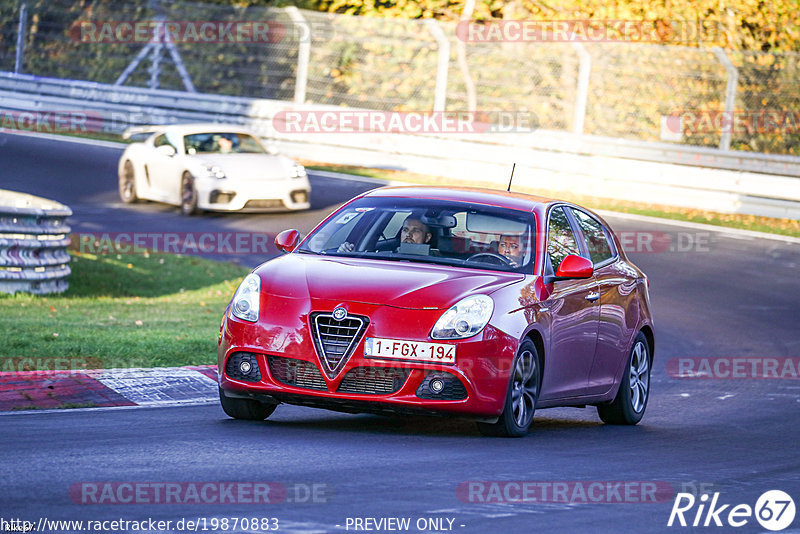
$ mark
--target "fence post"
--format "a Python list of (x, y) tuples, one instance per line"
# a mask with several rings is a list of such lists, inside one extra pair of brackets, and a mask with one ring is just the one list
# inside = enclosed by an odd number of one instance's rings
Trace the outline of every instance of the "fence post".
[(720, 150), (730, 150), (731, 136), (731, 132), (733, 125), (733, 117), (738, 79), (738, 71), (722, 48), (715, 46), (712, 50), (714, 54), (727, 71), (728, 77), (726, 85), (724, 114), (728, 119), (728, 128), (723, 127), (720, 142)]
[(161, 69), (161, 64), (160, 66), (162, 48), (161, 37), (160, 35), (159, 40), (155, 42), (151, 52), (151, 66), (149, 70), (150, 76), (148, 84), (148, 88), (153, 89), (158, 89), (159, 85)]
[(16, 47), (16, 51), (15, 66), (14, 70), (15, 74), (21, 73), (24, 54), (24, 49), (26, 26), (27, 11), (26, 4), (22, 4), (20, 10)]
[(438, 45), (438, 58), (434, 102), (434, 111), (440, 112), (445, 111), (450, 53), (450, 42), (442, 29), (434, 19), (425, 19), (425, 23)]
[(591, 68), (591, 57), (581, 42), (573, 42), (572, 44), (578, 55), (579, 59), (579, 65), (577, 91), (573, 121), (573, 133), (578, 134), (583, 134), (585, 121)]
[(294, 102), (298, 104), (303, 104), (306, 99), (308, 72), (309, 67), (312, 35), (310, 26), (308, 26), (307, 21), (297, 7), (293, 6), (289, 6), (285, 8), (293, 23), (307, 30), (300, 33), (300, 37), (298, 45), (298, 58), (295, 89)]

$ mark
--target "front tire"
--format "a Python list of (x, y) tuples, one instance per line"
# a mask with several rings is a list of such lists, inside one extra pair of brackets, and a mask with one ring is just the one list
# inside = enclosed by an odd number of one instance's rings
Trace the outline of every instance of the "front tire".
[(639, 332), (634, 340), (616, 398), (611, 403), (597, 406), (598, 414), (604, 423), (618, 425), (635, 425), (642, 419), (649, 399), (650, 385), (650, 371), (651, 365), (649, 344), (643, 333)]
[(235, 419), (250, 420), (263, 420), (270, 416), (276, 408), (278, 404), (266, 404), (250, 399), (233, 398), (227, 397), (221, 388), (219, 389), (220, 403), (225, 413), (230, 417)]
[(136, 190), (134, 166), (130, 160), (126, 160), (123, 165), (123, 169), (119, 175), (119, 193), (121, 200), (125, 203), (134, 203), (138, 201), (137, 191)]
[(534, 344), (530, 339), (526, 339), (521, 345), (515, 358), (510, 378), (503, 412), (496, 423), (478, 423), (478, 428), (482, 435), (500, 437), (521, 437), (527, 434), (532, 423), (539, 395), (541, 384), (541, 360)]
[(189, 216), (197, 213), (197, 193), (194, 176), (188, 172), (185, 172), (182, 177), (181, 184), (181, 214)]

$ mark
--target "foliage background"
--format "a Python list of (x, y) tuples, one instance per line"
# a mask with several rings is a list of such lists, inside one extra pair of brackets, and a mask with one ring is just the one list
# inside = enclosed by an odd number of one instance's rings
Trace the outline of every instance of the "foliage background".
[[(302, 0), (298, 1), (230, 0), (203, 3), (94, 0), (26, 0), (28, 15), (23, 73), (112, 84), (141, 49), (141, 44), (78, 43), (69, 37), (81, 21), (150, 20), (161, 14), (171, 20), (219, 21), (270, 20), (292, 27), (284, 6), (297, 5), (312, 26), (311, 57), (307, 94), (308, 102), (386, 110), (429, 110), (433, 108), (438, 46), (425, 20), (435, 18), (452, 43), (447, 91), (447, 110), (466, 110), (467, 86), (458, 63), (456, 26), (466, 2), (439, 0), (380, 2), (373, 0)], [(592, 0), (533, 1), (476, 0), (473, 19), (588, 20), (641, 20), (654, 26), (697, 27), (692, 39), (665, 31), (663, 43), (587, 43), (592, 65), (584, 133), (649, 141), (660, 140), (662, 117), (686, 110), (722, 111), (727, 74), (711, 49), (720, 45), (739, 70), (736, 110), (754, 112), (769, 110), (796, 114), (800, 108), (800, 7), (797, 0), (656, 0), (652, 1)], [(573, 125), (579, 58), (571, 43), (466, 43), (466, 61), (475, 84), (478, 110), (520, 112), (534, 115), (539, 129), (569, 131)], [(292, 101), (294, 95), (298, 41), (289, 37), (276, 43), (179, 43), (178, 49), (190, 76), (199, 92)], [(732, 149), (800, 155), (800, 133), (790, 126), (778, 132), (745, 131), (733, 134)], [(0, 0), (0, 70), (13, 71), (19, 0)], [(184, 90), (178, 74), (166, 54), (159, 68), (159, 88)], [(720, 145), (720, 132), (684, 132), (682, 143), (712, 147)], [(146, 87), (151, 76), (151, 62), (145, 59), (125, 84)]]

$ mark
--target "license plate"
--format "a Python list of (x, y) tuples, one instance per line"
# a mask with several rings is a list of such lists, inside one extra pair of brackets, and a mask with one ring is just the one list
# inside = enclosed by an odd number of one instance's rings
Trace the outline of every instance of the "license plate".
[(385, 358), (410, 360), (434, 363), (455, 363), (456, 346), (451, 344), (431, 343), (379, 338), (366, 338), (365, 343), (365, 356), (372, 358)]

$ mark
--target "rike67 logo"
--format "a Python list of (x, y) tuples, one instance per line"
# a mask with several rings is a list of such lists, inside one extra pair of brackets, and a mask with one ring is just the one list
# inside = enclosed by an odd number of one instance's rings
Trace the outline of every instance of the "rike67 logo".
[(786, 493), (780, 490), (770, 490), (760, 495), (753, 508), (748, 504), (724, 504), (720, 502), (720, 492), (715, 492), (710, 498), (708, 494), (703, 494), (698, 498), (689, 493), (677, 493), (669, 518), (667, 526), (698, 527), (721, 526), (741, 527), (747, 524), (755, 517), (756, 521), (764, 528), (771, 531), (781, 531), (791, 525), (795, 518), (796, 509), (793, 499)]

